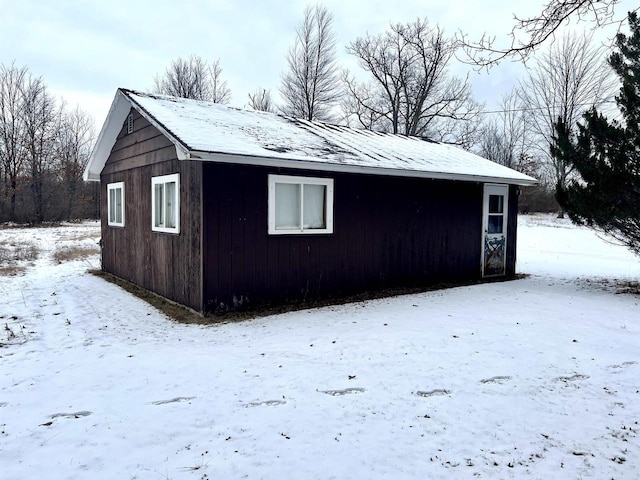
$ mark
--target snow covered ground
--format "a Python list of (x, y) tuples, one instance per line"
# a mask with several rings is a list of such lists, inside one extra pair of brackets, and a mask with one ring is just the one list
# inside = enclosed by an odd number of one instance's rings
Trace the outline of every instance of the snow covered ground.
[(285, 314), (242, 322), (210, 326), (177, 324), (110, 283), (85, 272), (100, 265), (97, 255), (66, 261), (55, 253), (75, 245), (93, 249), (99, 234), (96, 222), (57, 228), (0, 229), (0, 245), (5, 252), (34, 244), (40, 256), (13, 264), (25, 270), (0, 277), (0, 479), (325, 479), (552, 478), (637, 479), (640, 471), (640, 296), (620, 292), (626, 282), (640, 280), (640, 260), (621, 248), (602, 241), (594, 233), (548, 216), (527, 216), (520, 219), (519, 271), (531, 276), (522, 280), (464, 287)]

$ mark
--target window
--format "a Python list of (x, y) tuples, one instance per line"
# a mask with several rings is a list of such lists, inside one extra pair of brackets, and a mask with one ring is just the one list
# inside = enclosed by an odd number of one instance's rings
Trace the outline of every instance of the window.
[(488, 216), (488, 233), (493, 234), (499, 234), (503, 233), (504, 211), (504, 195), (492, 195), (489, 195)]
[(155, 231), (169, 233), (179, 233), (179, 174), (173, 174), (159, 177), (152, 177), (152, 230)]
[(333, 233), (333, 179), (273, 175), (269, 175), (268, 210), (268, 226), (269, 234), (304, 234)]
[(107, 199), (108, 221), (108, 225), (111, 226), (124, 227), (125, 218), (124, 213), (124, 182), (119, 182), (117, 183), (112, 183), (107, 185)]

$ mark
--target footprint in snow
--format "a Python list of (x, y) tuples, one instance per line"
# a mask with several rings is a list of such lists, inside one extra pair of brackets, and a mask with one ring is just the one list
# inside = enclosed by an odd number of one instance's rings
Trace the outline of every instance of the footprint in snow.
[(513, 377), (510, 376), (496, 376), (492, 377), (480, 380), (480, 383), (487, 384), (494, 384), (492, 383), (500, 384), (504, 383), (508, 381)]
[[(608, 368), (614, 370), (618, 370), (629, 367), (633, 365), (637, 365), (639, 363), (636, 361), (628, 361), (620, 364), (610, 365), (609, 364)], [(618, 372), (613, 372), (616, 373), (620, 373)]]
[(53, 419), (58, 418), (67, 418), (71, 419), (85, 417), (90, 415), (93, 413), (90, 411), (78, 411), (80, 412), (62, 413), (58, 413), (50, 415), (49, 418)]
[(440, 396), (448, 395), (451, 393), (449, 390), (443, 389), (433, 389), (435, 390), (425, 391), (417, 391), (416, 394), (417, 395), (421, 397), (425, 397)]
[(0, 402), (0, 408), (8, 406), (8, 403), (6, 402)]
[(286, 401), (280, 400), (269, 400), (265, 401), (253, 402), (243, 405), (248, 408), (264, 406), (277, 406), (286, 404)]
[(362, 388), (346, 388), (348, 389), (334, 390), (329, 390), (321, 391), (321, 393), (324, 393), (333, 396), (341, 396), (353, 394), (357, 394), (364, 393), (366, 389)]
[(584, 380), (589, 378), (589, 376), (588, 375), (580, 374), (575, 374), (571, 376), (564, 376), (558, 377), (557, 376), (556, 381), (561, 381), (567, 383), (567, 382), (571, 382), (579, 380)]
[(165, 400), (160, 400), (152, 402), (150, 402), (150, 404), (157, 405), (161, 405), (186, 401), (190, 401), (196, 397), (174, 397), (176, 398)]

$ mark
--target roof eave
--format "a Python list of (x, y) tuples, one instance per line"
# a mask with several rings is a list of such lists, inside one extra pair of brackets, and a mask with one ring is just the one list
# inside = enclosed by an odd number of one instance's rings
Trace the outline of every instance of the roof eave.
[(347, 164), (332, 163), (302, 159), (289, 159), (210, 152), (193, 150), (189, 151), (185, 150), (179, 158), (183, 160), (190, 159), (196, 160), (247, 165), (266, 166), (317, 171), (367, 174), (378, 175), (449, 180), (486, 183), (498, 183), (525, 186), (531, 186), (539, 184), (537, 180), (523, 174), (521, 178), (511, 177), (463, 174), (447, 172), (436, 172), (363, 166)]
[(106, 162), (124, 121), (131, 107), (131, 103), (123, 93), (118, 89), (110, 108), (106, 119), (99, 134), (82, 177), (86, 181), (99, 181), (101, 172)]

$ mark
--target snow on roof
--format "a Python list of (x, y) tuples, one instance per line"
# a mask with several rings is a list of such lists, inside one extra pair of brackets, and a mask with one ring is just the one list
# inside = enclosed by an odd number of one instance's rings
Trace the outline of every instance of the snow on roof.
[(524, 185), (536, 184), (536, 180), (528, 176), (453, 146), (416, 138), (295, 119), (278, 114), (232, 108), (213, 103), (119, 89), (88, 165), (84, 178), (97, 180), (131, 105), (170, 138), (176, 146), (178, 158), (185, 159), (193, 158), (224, 162), (273, 165), (314, 170), (345, 171), (377, 174), (478, 181), (492, 181)]

